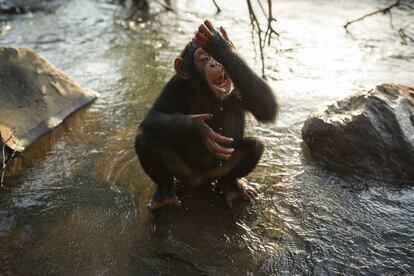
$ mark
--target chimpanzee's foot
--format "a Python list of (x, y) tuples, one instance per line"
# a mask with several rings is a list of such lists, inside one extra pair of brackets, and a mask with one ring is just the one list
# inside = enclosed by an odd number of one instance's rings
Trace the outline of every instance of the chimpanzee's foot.
[(231, 209), (233, 206), (233, 200), (240, 199), (238, 198), (249, 201), (253, 201), (257, 198), (258, 194), (257, 190), (256, 189), (249, 185), (239, 183), (237, 180), (230, 184), (225, 188), (224, 194), (226, 203)]
[(147, 207), (151, 210), (155, 210), (164, 206), (171, 205), (177, 207), (177, 208), (181, 206), (181, 202), (175, 194), (174, 196), (162, 197), (162, 198), (158, 196), (154, 195), (153, 197), (147, 205)]

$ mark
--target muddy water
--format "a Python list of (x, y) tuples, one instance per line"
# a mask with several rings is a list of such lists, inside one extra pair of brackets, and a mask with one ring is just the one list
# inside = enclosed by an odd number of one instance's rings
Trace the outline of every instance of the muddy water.
[[(10, 18), (2, 25), (1, 46), (32, 47), (61, 68), (81, 84), (100, 92), (100, 99), (69, 118), (53, 131), (39, 140), (12, 162), (5, 183), (8, 188), (0, 191), (0, 273), (11, 272), (18, 274), (127, 275), (213, 275), (344, 274), (414, 273), (414, 188), (349, 176), (343, 177), (318, 167), (311, 159), (301, 140), (300, 129), (306, 117), (313, 109), (350, 94), (357, 89), (382, 82), (396, 82), (413, 86), (414, 58), (414, 44), (402, 45), (396, 31), (389, 27), (388, 16), (373, 17), (352, 27), (352, 33), (347, 35), (341, 27), (347, 20), (384, 5), (386, 1), (274, 1), (274, 13), (278, 19), (277, 28), (282, 38), (266, 51), (266, 74), (280, 99), (282, 107), (277, 125), (260, 125), (251, 119), (248, 131), (266, 142), (266, 151), (257, 169), (247, 179), (261, 192), (260, 199), (254, 204), (241, 203), (231, 210), (226, 208), (220, 194), (214, 191), (183, 191), (179, 194), (183, 202), (183, 210), (165, 209), (150, 215), (145, 207), (153, 192), (153, 185), (139, 166), (132, 147), (136, 127), (172, 73), (172, 61), (203, 18), (210, 18), (226, 26), (233, 40), (250, 64), (260, 72), (260, 60), (253, 49), (246, 3), (220, 3), (224, 12), (217, 15), (210, 1), (176, 1), (176, 13), (164, 12), (154, 5), (144, 21), (134, 24), (123, 21), (125, 10), (105, 0), (63, 1), (52, 9)], [(413, 13), (399, 10), (393, 17), (396, 28), (413, 19)]]

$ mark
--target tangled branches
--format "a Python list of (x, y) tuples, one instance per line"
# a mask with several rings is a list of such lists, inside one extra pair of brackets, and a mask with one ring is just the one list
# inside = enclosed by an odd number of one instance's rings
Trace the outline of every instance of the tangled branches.
[(262, 75), (264, 78), (264, 49), (267, 41), (268, 47), (271, 43), (272, 35), (279, 37), (279, 33), (273, 28), (272, 23), (278, 21), (273, 17), (272, 8), (272, 0), (267, 0), (267, 13), (261, 1), (262, 0), (257, 0), (261, 11), (267, 21), (267, 27), (265, 31), (262, 28), (258, 16), (253, 8), (251, 0), (247, 0), (248, 9), (252, 28), (256, 33), (259, 41), (259, 45), (260, 55), (262, 67)]
[[(356, 19), (349, 21), (343, 26), (347, 32), (349, 32), (348, 27), (352, 24), (356, 22), (361, 21), (368, 17), (378, 14), (388, 14), (390, 17), (391, 26), (393, 29), (392, 18), (392, 9), (398, 7), (398, 6), (414, 10), (414, 6), (406, 1), (402, 0), (396, 0), (395, 2), (385, 7), (372, 12), (362, 16)], [(414, 42), (414, 38), (411, 35), (407, 34), (407, 31), (408, 27), (414, 23), (414, 21), (413, 21), (398, 29), (398, 33), (400, 37), (403, 44), (407, 44), (408, 41)]]
[(412, 35), (407, 34), (407, 30), (410, 25), (414, 24), (414, 21), (413, 21), (398, 29), (398, 33), (401, 39), (401, 41), (403, 44), (407, 44), (408, 42), (409, 41), (413, 43), (414, 43), (414, 39)]
[(376, 14), (382, 13), (384, 14), (391, 13), (391, 10), (395, 7), (399, 6), (401, 4), (401, 0), (397, 0), (397, 1), (390, 5), (386, 7), (375, 11), (362, 16), (356, 19), (350, 21), (346, 23), (343, 27), (347, 30), (348, 26), (354, 23), (362, 20), (368, 17), (372, 16)]

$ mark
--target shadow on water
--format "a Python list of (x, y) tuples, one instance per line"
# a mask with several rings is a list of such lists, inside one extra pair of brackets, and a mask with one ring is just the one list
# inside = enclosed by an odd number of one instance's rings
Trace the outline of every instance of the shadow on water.
[[(132, 22), (122, 21), (123, 8), (109, 1), (101, 0), (70, 0), (51, 11), (16, 16), (10, 19), (12, 28), (0, 36), (1, 45), (34, 48), (80, 83), (100, 92), (100, 97), (91, 105), (74, 114), (50, 133), (42, 137), (11, 163), (5, 185), (10, 188), (0, 191), (0, 273), (32, 274), (189, 275), (359, 274), (414, 273), (413, 188), (363, 178), (339, 176), (316, 165), (302, 148), (300, 130), (304, 120), (312, 109), (351, 93), (360, 87), (378, 82), (394, 81), (412, 85), (413, 47), (397, 44), (394, 30), (383, 30), (384, 19), (380, 16), (353, 28), (353, 37), (342, 33), (342, 25), (346, 20), (378, 6), (377, 1), (311, 1), (288, 1), (274, 2), (278, 15), (278, 25), (282, 38), (278, 48), (269, 48), (266, 72), (282, 103), (282, 108), (277, 125), (261, 125), (249, 118), (248, 135), (257, 136), (265, 142), (266, 150), (259, 165), (246, 180), (260, 191), (259, 200), (253, 204), (240, 202), (234, 209), (227, 209), (219, 190), (181, 190), (180, 195), (183, 205), (180, 210), (167, 208), (151, 213), (145, 208), (155, 187), (139, 166), (133, 147), (137, 126), (172, 73), (172, 62), (201, 20), (208, 17), (227, 26), (232, 38), (248, 62), (257, 70), (260, 63), (251, 45), (247, 7), (222, 3), (223, 12), (217, 15), (211, 1), (177, 1), (176, 13), (160, 11), (157, 6), (151, 7), (148, 17)], [(404, 21), (410, 15), (400, 11), (398, 19)]]

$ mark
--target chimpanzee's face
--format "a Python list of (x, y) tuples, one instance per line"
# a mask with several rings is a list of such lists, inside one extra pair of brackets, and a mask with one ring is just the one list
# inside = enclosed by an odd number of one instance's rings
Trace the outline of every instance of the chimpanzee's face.
[(194, 53), (193, 58), (194, 64), (201, 74), (205, 79), (208, 85), (215, 95), (221, 99), (223, 99), (230, 95), (233, 89), (233, 85), (232, 81), (228, 75), (224, 70), (223, 66), (212, 58), (206, 51), (199, 47)]

